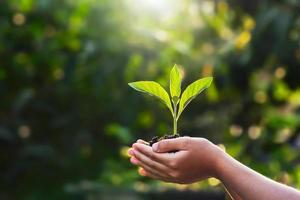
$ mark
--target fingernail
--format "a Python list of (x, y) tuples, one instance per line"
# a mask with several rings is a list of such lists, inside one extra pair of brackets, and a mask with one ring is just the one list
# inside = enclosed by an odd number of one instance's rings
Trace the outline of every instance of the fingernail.
[(130, 156), (134, 156), (134, 151), (131, 147), (128, 151), (128, 153)]
[(159, 152), (158, 151), (158, 143), (154, 143), (152, 146), (153, 151)]
[(134, 158), (134, 157), (130, 157), (132, 158), (130, 159), (131, 163), (136, 165), (138, 163), (137, 159)]

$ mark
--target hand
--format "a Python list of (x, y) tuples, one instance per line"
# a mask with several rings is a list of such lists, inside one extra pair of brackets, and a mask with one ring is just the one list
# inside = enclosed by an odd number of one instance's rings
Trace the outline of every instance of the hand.
[[(203, 138), (180, 137), (180, 138), (162, 140), (151, 147), (146, 145), (144, 141), (140, 140), (132, 146), (128, 153), (132, 156), (131, 161), (132, 163), (141, 167), (142, 169), (138, 171), (142, 175), (168, 182), (171, 182), (185, 184), (196, 182), (216, 175), (216, 169), (218, 157), (222, 150), (217, 146), (213, 144), (209, 141)], [(176, 153), (168, 153), (172, 151)]]
[[(133, 148), (130, 149), (128, 153), (132, 156), (130, 162), (141, 167), (140, 174), (164, 181), (184, 184), (196, 182), (212, 176), (218, 178), (228, 189), (234, 199), (242, 199), (261, 200), (259, 199), (274, 200), (289, 199), (293, 200), (300, 199), (300, 191), (290, 187), (276, 182), (267, 178), (244, 165), (233, 158), (218, 147), (207, 140), (202, 138), (197, 138), (184, 137), (180, 138), (163, 140), (155, 144), (151, 147), (141, 140), (133, 144)], [(175, 153), (169, 153), (175, 151)]]

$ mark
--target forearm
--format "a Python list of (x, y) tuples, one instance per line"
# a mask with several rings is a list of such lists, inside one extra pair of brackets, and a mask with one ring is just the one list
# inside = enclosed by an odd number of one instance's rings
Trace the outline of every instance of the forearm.
[(271, 180), (256, 172), (242, 164), (237, 161), (224, 152), (219, 153), (222, 154), (216, 165), (216, 175), (223, 183), (225, 185), (233, 191), (239, 196), (243, 199), (260, 200), (262, 199), (267, 200), (279, 200), (283, 199), (296, 200), (300, 199), (300, 192), (295, 189)]

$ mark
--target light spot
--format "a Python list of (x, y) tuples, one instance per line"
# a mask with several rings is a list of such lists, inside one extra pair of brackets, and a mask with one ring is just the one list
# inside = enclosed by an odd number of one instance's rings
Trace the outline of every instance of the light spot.
[(243, 21), (243, 27), (244, 29), (249, 31), (253, 29), (255, 27), (256, 23), (251, 17), (245, 17)]
[(149, 128), (150, 127), (153, 125), (153, 118), (151, 114), (151, 112), (148, 112), (144, 111), (146, 112), (141, 112), (138, 116), (138, 121), (141, 126)]
[(218, 179), (214, 178), (209, 178), (208, 180), (208, 184), (212, 186), (216, 186), (220, 184), (220, 181)]
[(180, 6), (182, 6), (182, 2), (180, 1), (166, 0), (127, 0), (128, 7), (129, 6), (132, 10), (132, 11), (136, 13), (144, 16), (147, 15), (155, 16), (160, 18), (160, 20), (164, 21), (168, 19), (173, 16), (175, 12), (179, 9)]
[(295, 108), (296, 108), (300, 107), (300, 89), (297, 90), (291, 93), (291, 95), (289, 97), (289, 103)]
[(186, 72), (184, 68), (180, 66), (179, 67), (179, 71), (182, 78), (183, 80), (185, 78)]
[(26, 18), (24, 14), (20, 13), (16, 13), (15, 15), (14, 13), (12, 20), (15, 25), (20, 26), (22, 25), (26, 22)]
[(220, 1), (217, 5), (218, 11), (224, 13), (222, 12), (227, 12), (228, 10), (228, 4), (224, 1)]
[(227, 27), (223, 28), (220, 32), (220, 36), (222, 39), (229, 40), (231, 37), (232, 39), (233, 34), (231, 30), (228, 28)]
[(282, 79), (286, 74), (286, 70), (282, 67), (280, 67), (276, 69), (274, 73), (275, 77), (279, 79)]
[(120, 185), (122, 181), (122, 178), (118, 175), (116, 174), (112, 174), (111, 177), (111, 181), (113, 184), (114, 185)]
[(202, 75), (203, 77), (212, 76), (213, 74), (213, 66), (210, 64), (205, 64), (203, 67), (202, 71)]
[(226, 148), (224, 144), (218, 144), (219, 149), (220, 148), (225, 152), (226, 152)]
[(58, 68), (53, 71), (53, 75), (54, 79), (58, 80), (62, 80), (63, 79), (65, 75), (63, 70), (60, 68)]
[(197, 182), (193, 183), (189, 185), (189, 189), (193, 191), (199, 191), (200, 188), (201, 190), (201, 183)]
[(180, 184), (176, 184), (174, 185), (176, 189), (180, 191), (184, 191), (188, 189), (189, 185)]
[(240, 35), (236, 38), (235, 43), (236, 48), (240, 50), (245, 48), (248, 43), (249, 43), (251, 39), (251, 35), (249, 31), (242, 31), (244, 32), (240, 33)]
[(268, 97), (267, 96), (265, 92), (263, 91), (257, 91), (254, 96), (254, 101), (258, 103), (262, 104), (266, 102)]
[(209, 15), (214, 13), (214, 9), (215, 5), (213, 1), (203, 1), (200, 7), (201, 11), (208, 15)]
[(149, 191), (149, 186), (144, 183), (140, 181), (137, 182), (133, 184), (135, 185), (133, 186), (135, 190), (141, 192), (145, 192)]
[(287, 128), (283, 128), (285, 129), (281, 129), (278, 133), (275, 140), (277, 143), (283, 143), (287, 141), (291, 135), (292, 133), (291, 129)]
[(92, 183), (88, 180), (82, 180), (80, 183), (80, 188), (82, 188), (84, 190), (91, 190), (92, 188)]
[(291, 179), (289, 174), (287, 172), (283, 172), (280, 176), (278, 180), (280, 182), (287, 185), (288, 184), (289, 184)]
[(23, 52), (19, 52), (21, 53), (17, 53), (15, 56), (15, 60), (18, 64), (23, 65), (24, 65), (29, 62), (29, 60), (28, 55)]
[(253, 125), (254, 126), (250, 126), (248, 130), (248, 134), (249, 138), (254, 140), (260, 137), (261, 135), (261, 127)]
[(31, 130), (29, 126), (25, 125), (23, 125), (18, 128), (18, 133), (19, 137), (24, 139), (29, 138), (31, 134)]
[(125, 157), (130, 157), (130, 155), (128, 153), (129, 147), (125, 146), (123, 146), (122, 148), (121, 146), (120, 153), (121, 156), (127, 158)]
[(229, 131), (232, 136), (237, 137), (241, 135), (243, 131), (243, 128), (241, 126), (237, 125), (231, 125)]
[(169, 36), (167, 32), (163, 30), (159, 30), (155, 32), (154, 31), (154, 36), (157, 40), (161, 42), (165, 42), (169, 40)]

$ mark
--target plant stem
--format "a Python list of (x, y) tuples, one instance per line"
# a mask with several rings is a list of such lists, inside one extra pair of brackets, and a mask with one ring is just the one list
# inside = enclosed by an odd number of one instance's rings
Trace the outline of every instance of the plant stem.
[(174, 123), (174, 127), (173, 132), (174, 135), (177, 134), (177, 122), (176, 118), (174, 118), (174, 122), (172, 123)]
[(174, 109), (173, 122), (173, 133), (174, 135), (177, 134), (177, 106), (174, 102), (173, 104)]

